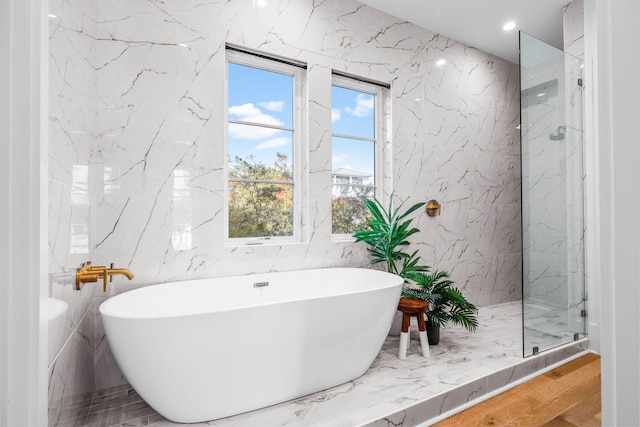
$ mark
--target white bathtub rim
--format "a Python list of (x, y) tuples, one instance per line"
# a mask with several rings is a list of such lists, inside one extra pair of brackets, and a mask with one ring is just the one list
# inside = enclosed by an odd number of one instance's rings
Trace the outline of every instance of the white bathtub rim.
[[(260, 273), (253, 273), (242, 275), (202, 278), (154, 284), (123, 292), (107, 299), (98, 307), (101, 315), (126, 320), (164, 319), (197, 316), (212, 313), (221, 313), (239, 310), (245, 310), (261, 306), (281, 305), (301, 301), (316, 300), (339, 297), (349, 295), (379, 291), (403, 285), (404, 279), (397, 275), (385, 271), (366, 268), (346, 267), (329, 267), (300, 270), (294, 270)], [(308, 274), (318, 271), (326, 270), (363, 271), (370, 271), (385, 275), (394, 280), (385, 285), (374, 288), (364, 288), (352, 291), (323, 295), (313, 295), (309, 296), (279, 299), (271, 302), (263, 302), (259, 304), (236, 305), (212, 309), (192, 310), (182, 313), (155, 314), (136, 315), (132, 313), (123, 314), (122, 310), (111, 310), (111, 305), (117, 304), (119, 299), (131, 297), (127, 294), (154, 292), (151, 288), (183, 286), (188, 283), (203, 282), (210, 280), (223, 280), (227, 278), (233, 278), (270, 275), (276, 275), (280, 273), (294, 273), (298, 272)]]

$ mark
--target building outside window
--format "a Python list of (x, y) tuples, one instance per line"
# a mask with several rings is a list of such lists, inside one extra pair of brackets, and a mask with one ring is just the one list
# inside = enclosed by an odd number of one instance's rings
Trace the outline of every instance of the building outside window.
[(305, 67), (227, 49), (228, 98), (227, 157), (228, 196), (227, 207), (227, 237), (238, 243), (248, 243), (256, 241), (283, 241), (299, 239), (300, 217), (300, 168), (296, 161), (299, 152), (300, 130), (301, 79)]
[(381, 158), (381, 145), (377, 139), (381, 133), (380, 109), (382, 94), (382, 87), (342, 76), (334, 75), (332, 89), (332, 234), (346, 237), (351, 236), (355, 230), (365, 228), (370, 218), (363, 200), (378, 197), (378, 182), (377, 175), (380, 169), (377, 165)]

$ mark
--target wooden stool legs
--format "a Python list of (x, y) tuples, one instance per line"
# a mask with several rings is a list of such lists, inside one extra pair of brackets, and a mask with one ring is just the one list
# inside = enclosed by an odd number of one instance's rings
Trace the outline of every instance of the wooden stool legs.
[(417, 316), (418, 322), (419, 334), (423, 357), (430, 357), (430, 353), (427, 336), (424, 316), (428, 308), (428, 302), (421, 300), (401, 297), (398, 306), (398, 310), (403, 313), (402, 326), (400, 337), (399, 351), (398, 355), (399, 359), (405, 359), (409, 342), (409, 337), (410, 317), (412, 314)]
[(423, 314), (418, 314), (417, 317), (418, 319), (419, 335), (421, 347), (422, 349), (423, 357), (430, 357), (430, 352), (426, 330), (426, 326), (424, 316)]
[(403, 313), (401, 333), (400, 336), (399, 352), (398, 357), (400, 359), (405, 359), (408, 346), (409, 342), (409, 335), (410, 317), (410, 313)]
[[(398, 355), (399, 359), (405, 359), (409, 343), (410, 313), (403, 313), (402, 326), (400, 337), (399, 351)], [(420, 343), (422, 351), (423, 357), (430, 357), (430, 352), (426, 330), (426, 326), (423, 313), (417, 314)]]

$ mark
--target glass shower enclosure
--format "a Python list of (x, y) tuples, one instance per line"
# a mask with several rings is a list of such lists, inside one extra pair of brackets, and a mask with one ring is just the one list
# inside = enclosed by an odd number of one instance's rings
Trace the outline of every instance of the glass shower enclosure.
[(523, 292), (523, 353), (525, 357), (582, 337), (586, 334), (586, 293), (584, 267), (584, 198), (582, 102), (582, 64), (580, 60), (521, 31), (520, 38), (522, 214)]

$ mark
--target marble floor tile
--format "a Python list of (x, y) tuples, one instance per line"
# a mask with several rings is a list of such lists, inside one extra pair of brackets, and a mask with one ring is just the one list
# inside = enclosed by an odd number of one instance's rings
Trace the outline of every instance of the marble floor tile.
[[(428, 420), (572, 355), (586, 350), (586, 341), (558, 350), (554, 353), (543, 353), (527, 358), (522, 357), (522, 309), (520, 301), (482, 308), (479, 314), (479, 328), (472, 334), (461, 328), (451, 326), (442, 330), (440, 344), (431, 347), (431, 358), (422, 358), (416, 329), (413, 325), (410, 346), (406, 360), (397, 359), (399, 337), (388, 336), (380, 353), (368, 371), (361, 377), (342, 385), (307, 396), (258, 410), (204, 423), (188, 424), (192, 426), (243, 426), (324, 426), (339, 427), (396, 425), (411, 426)], [(174, 426), (181, 425), (164, 419), (145, 403), (129, 385), (98, 391), (78, 419), (52, 425), (63, 427), (81, 425), (106, 427), (111, 426)]]
[(560, 343), (573, 340), (574, 334), (584, 335), (585, 327), (584, 322), (579, 321), (572, 327), (568, 319), (572, 316), (577, 316), (579, 309), (574, 307), (570, 308), (559, 305), (554, 305), (532, 299), (525, 302), (525, 310), (524, 347), (526, 354), (533, 354), (533, 347), (538, 347), (540, 351), (548, 349), (558, 345)]

